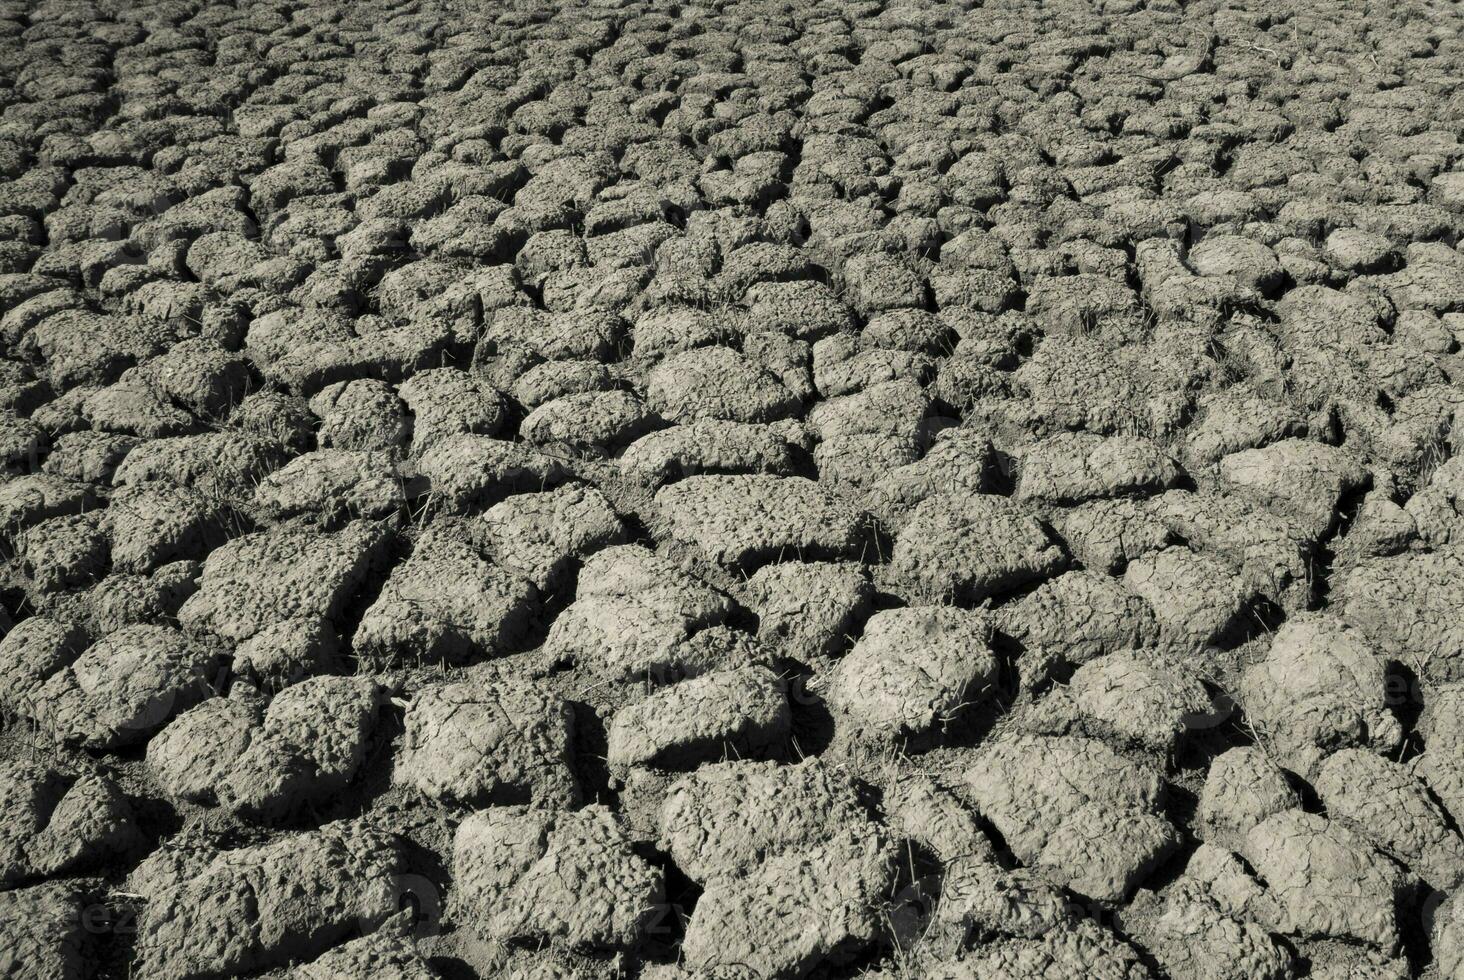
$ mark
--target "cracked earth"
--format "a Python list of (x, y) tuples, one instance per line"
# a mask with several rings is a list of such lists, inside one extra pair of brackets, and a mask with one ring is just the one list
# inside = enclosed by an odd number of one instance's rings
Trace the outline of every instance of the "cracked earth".
[(1442, 0), (718, 0), (675, 2), (61, 0), (0, 3), (0, 975), (18, 978), (934, 980), (1456, 980), (1464, 974), (1464, 541), (1464, 253), (1464, 9)]

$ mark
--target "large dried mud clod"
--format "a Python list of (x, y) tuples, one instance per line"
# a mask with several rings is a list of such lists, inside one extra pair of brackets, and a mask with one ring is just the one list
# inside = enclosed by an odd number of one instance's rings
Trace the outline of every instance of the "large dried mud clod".
[(1271, 760), (1263, 749), (1253, 746), (1240, 746), (1224, 752), (1213, 761), (1199, 798), (1197, 834), (1203, 839), (1237, 850), (1246, 833), (1271, 815), (1300, 805), (1301, 799), (1281, 768)]
[(660, 810), (660, 843), (681, 870), (696, 881), (745, 875), (768, 855), (820, 843), (848, 826), (863, 828), (871, 833), (876, 829), (853, 781), (815, 759), (794, 766), (768, 762), (725, 762), (707, 765), (673, 783)]
[(521, 807), (507, 807), (476, 812), (461, 823), (453, 843), (452, 862), (457, 886), (452, 899), (468, 928), (483, 939), (518, 939), (574, 947), (631, 947), (637, 945), (660, 914), (664, 893), (663, 874), (636, 854), (616, 815), (596, 804), (579, 811), (555, 813)]
[(284, 464), (291, 454), (278, 442), (250, 433), (228, 430), (150, 440), (132, 449), (116, 467), (112, 477), (114, 486), (125, 486), (152, 481), (170, 482), (194, 488), (226, 500), (245, 499), (260, 480)]
[(758, 638), (773, 654), (803, 662), (833, 655), (851, 641), (859, 623), (869, 611), (873, 588), (865, 571), (855, 563), (807, 562), (785, 562), (764, 567), (749, 577), (742, 592), (743, 602), (758, 614)]
[(520, 641), (537, 604), (538, 592), (532, 583), (503, 565), (488, 559), (472, 528), (462, 523), (441, 522), (430, 527), (414, 542), (412, 555), (391, 571), (378, 597), (365, 612), (352, 640), (358, 655), (379, 663), (460, 662), (506, 651)]
[(1413, 771), (1426, 781), (1433, 794), (1457, 823), (1464, 808), (1464, 745), (1464, 684), (1456, 683), (1438, 686), (1431, 691), (1419, 718), (1416, 731), (1425, 741), (1425, 752), (1413, 762)]
[(1274, 928), (1281, 933), (1350, 939), (1372, 944), (1390, 953), (1399, 941), (1398, 904), (1410, 884), (1406, 873), (1354, 831), (1321, 815), (1290, 809), (1271, 816), (1248, 831), (1240, 853), (1265, 881), (1279, 908)]
[(939, 494), (966, 494), (989, 493), (995, 489), (995, 475), (998, 468), (994, 447), (984, 434), (965, 429), (949, 429), (937, 434), (935, 444), (918, 460), (893, 468), (869, 484), (864, 497), (865, 507), (893, 533), (903, 527), (913, 509), (927, 498)]
[(1066, 691), (1081, 716), (1117, 738), (1157, 750), (1171, 751), (1181, 738), (1213, 729), (1229, 719), (1229, 706), (1213, 697), (1191, 667), (1175, 658), (1157, 652), (1119, 651), (1082, 664), (1073, 674)]
[(1169, 975), (1178, 977), (1257, 978), (1284, 979), (1295, 975), (1296, 965), (1291, 951), (1265, 928), (1236, 913), (1223, 898), (1218, 900), (1203, 881), (1185, 876), (1165, 896), (1163, 908), (1144, 938), (1146, 947)]
[(1249, 608), (1254, 594), (1225, 564), (1207, 555), (1176, 546), (1141, 556), (1126, 567), (1123, 584), (1148, 603), (1160, 625), (1161, 634), (1181, 644), (1198, 647), (1228, 642), (1243, 636), (1254, 624)]
[(1251, 595), (1260, 596), (1292, 613), (1312, 607), (1313, 543), (1293, 520), (1276, 514), (1238, 495), (1201, 492), (1171, 491), (1152, 499), (1149, 511), (1169, 532), (1237, 578), (1236, 587)]
[(395, 912), (404, 866), (400, 839), (359, 822), (337, 822), (309, 832), (291, 834), (265, 844), (220, 851), (209, 848), (157, 852), (132, 873), (129, 888), (148, 900), (138, 922), (137, 949), (140, 964), (152, 975), (163, 977), (195, 977), (225, 975), (279, 966), (318, 954), (358, 931), (370, 931)]
[(562, 462), (523, 444), (475, 434), (459, 434), (436, 441), (418, 459), (418, 470), (429, 482), (432, 496), (444, 505), (457, 510), (488, 506), (510, 494), (541, 490), (562, 481), (566, 475)]
[(173, 627), (141, 624), (126, 627), (102, 639), (52, 673), (29, 697), (27, 714), (58, 741), (94, 749), (115, 749), (144, 742), (177, 714), (213, 693), (218, 656)]
[(386, 980), (436, 980), (440, 975), (414, 940), (411, 910), (404, 910), (373, 932), (335, 947), (311, 962), (298, 967), (290, 974), (291, 980), (334, 980), (341, 977), (360, 976), (382, 977)]
[(1364, 487), (1369, 481), (1369, 475), (1359, 462), (1348, 453), (1330, 446), (1298, 440), (1288, 440), (1259, 449), (1250, 449), (1226, 457), (1220, 461), (1220, 480), (1232, 492), (1248, 497), (1284, 516), (1292, 518), (1314, 539), (1322, 539), (1334, 525), (1338, 506), (1344, 496)]
[(1360, 632), (1325, 614), (1312, 614), (1288, 621), (1277, 631), (1265, 660), (1251, 666), (1242, 677), (1240, 694), (1249, 722), (1267, 735), (1269, 751), (1287, 768), (1308, 776), (1329, 752), (1352, 746), (1387, 752), (1397, 746), (1404, 732), (1388, 704), (1385, 662)]
[(990, 646), (992, 627), (986, 615), (950, 607), (933, 606), (908, 608), (878, 612), (867, 621), (862, 637), (834, 668), (826, 695), (839, 723), (848, 732), (883, 738), (921, 735), (954, 722), (959, 711), (979, 699), (996, 681), (999, 666)]
[(45, 766), (15, 762), (0, 768), (0, 810), (4, 815), (4, 825), (0, 835), (0, 882), (9, 887), (28, 880), (96, 868), (110, 857), (130, 852), (141, 840), (129, 800), (110, 779), (98, 776), (69, 777)]
[(766, 667), (752, 666), (705, 674), (676, 684), (617, 711), (609, 726), (607, 760), (610, 766), (650, 765), (669, 769), (690, 768), (704, 760), (765, 757), (780, 750), (793, 724), (784, 681)]
[(95, 955), (83, 916), (87, 907), (84, 896), (71, 882), (58, 882), (0, 892), (0, 968), (12, 976), (51, 980), (80, 980), (87, 975), (87, 961)]
[(1179, 479), (1181, 470), (1160, 448), (1148, 440), (1130, 436), (1104, 437), (1087, 433), (1063, 433), (1038, 442), (1027, 448), (1021, 456), (1021, 477), (1016, 496), (1022, 500), (1072, 504), (1091, 499), (1147, 494), (1167, 489)]
[(701, 581), (657, 553), (639, 545), (617, 545), (591, 555), (580, 572), (576, 601), (556, 618), (544, 645), (558, 657), (572, 658), (612, 677), (660, 675), (695, 667), (687, 641), (700, 632), (727, 622), (738, 606), (730, 596)]
[[(762, 976), (801, 976), (823, 961), (841, 961), (862, 951), (883, 934), (882, 905), (895, 878), (895, 843), (871, 818), (854, 783), (813, 760), (793, 766), (735, 762), (708, 765), (672, 785), (660, 812), (660, 840), (682, 871), (705, 886), (682, 943), (689, 967), (705, 971), (745, 964)], [(751, 821), (736, 815), (757, 815)]]
[(743, 877), (710, 880), (688, 925), (682, 947), (687, 963), (696, 970), (746, 965), (761, 976), (801, 976), (820, 963), (845, 961), (856, 956), (881, 937), (886, 924), (880, 908), (894, 881), (896, 849), (877, 835), (847, 830), (804, 849), (776, 854)]
[(1019, 736), (997, 742), (983, 749), (967, 773), (967, 782), (979, 811), (996, 825), (1019, 860), (1042, 867), (1054, 880), (1096, 900), (1121, 900), (1180, 844), (1179, 833), (1159, 811), (1164, 783), (1156, 771), (1124, 759), (1099, 741), (1079, 738)]
[(798, 409), (800, 400), (770, 372), (749, 362), (735, 351), (724, 347), (706, 347), (671, 356), (652, 370), (647, 380), (647, 401), (651, 409), (668, 421), (685, 423), (703, 419), (719, 419), (732, 422), (765, 423), (788, 417)]
[(988, 978), (1004, 980), (1035, 980), (1040, 977), (1067, 980), (1094, 977), (1116, 980), (1150, 980), (1154, 975), (1136, 950), (1116, 934), (1091, 921), (1049, 929), (1039, 937), (1007, 939), (992, 944), (975, 955), (956, 962), (937, 964), (928, 975), (936, 980), (974, 980)]
[(299, 456), (263, 479), (254, 491), (253, 502), (270, 517), (282, 519), (304, 514), (319, 515), (325, 524), (336, 524), (342, 517), (346, 520), (382, 518), (405, 506), (408, 494), (394, 461), (389, 454), (343, 449), (322, 449)]
[(864, 548), (863, 515), (823, 485), (802, 477), (750, 476), (702, 476), (689, 478), (656, 493), (656, 507), (672, 539), (689, 544), (715, 563), (750, 572), (763, 565), (784, 560), (835, 560), (860, 557)]
[(582, 559), (599, 549), (626, 541), (629, 535), (625, 524), (601, 492), (593, 487), (567, 485), (558, 489), (541, 493), (515, 495), (489, 509), (482, 517), (488, 527), (489, 543), (497, 562), (542, 590), (561, 585)]
[(332, 534), (318, 534), (297, 526), (257, 532), (234, 539), (212, 552), (204, 563), (200, 590), (179, 610), (179, 620), (189, 629), (210, 631), (236, 643), (277, 622), (309, 615), (334, 621), (362, 585), (370, 569), (381, 560), (389, 534), (385, 526), (359, 520)]
[(1345, 572), (1340, 578), (1333, 600), (1344, 620), (1362, 633), (1382, 653), (1400, 660), (1421, 675), (1438, 682), (1464, 679), (1464, 629), (1450, 610), (1457, 609), (1464, 578), (1464, 554), (1451, 545), (1426, 554), (1413, 552), (1371, 560)]
[(894, 544), (890, 567), (900, 584), (914, 594), (972, 604), (1056, 574), (1066, 563), (1066, 554), (1035, 518), (1010, 499), (988, 494), (939, 494), (930, 496), (916, 506)]
[(798, 467), (798, 444), (790, 438), (792, 434), (777, 426), (732, 422), (715, 419), (700, 419), (644, 436), (626, 448), (619, 458), (619, 468), (626, 478), (655, 490), (681, 479), (702, 474), (759, 474), (792, 475)]
[(474, 680), (424, 687), (413, 699), (407, 709), (405, 738), (393, 777), (394, 781), (439, 801), (471, 805), (526, 803), (557, 809), (577, 804), (581, 793), (572, 765), (574, 715), (566, 702), (528, 682)]
[(111, 566), (118, 571), (147, 572), (172, 561), (202, 559), (225, 540), (226, 517), (208, 497), (195, 489), (175, 486), (142, 484), (127, 487), (114, 494), (105, 515), (110, 537)]
[(202, 702), (179, 716), (150, 741), (147, 748), (146, 763), (151, 776), (168, 796), (179, 799), (216, 803), (218, 789), (225, 781), (257, 731), (259, 712), (255, 706), (243, 700), (215, 697)]
[(1055, 653), (1073, 665), (1125, 649), (1154, 647), (1159, 641), (1159, 625), (1153, 611), (1146, 601), (1123, 587), (1121, 583), (1105, 575), (1077, 569), (1051, 579), (1019, 599), (1001, 607), (995, 615), (999, 630), (1027, 651)]
[(228, 772), (214, 790), (220, 803), (230, 810), (261, 821), (278, 821), (305, 807), (321, 804), (346, 788), (359, 770), (375, 725), (381, 692), (369, 678), (324, 676), (307, 679), (276, 695), (264, 712), (261, 726), (250, 733), (247, 745), (228, 765)]
[(1314, 784), (1330, 818), (1356, 828), (1365, 838), (1412, 869), (1420, 878), (1438, 891), (1452, 891), (1464, 877), (1464, 840), (1432, 797), (1425, 783), (1399, 764), (1364, 749), (1344, 749), (1328, 757), (1319, 768)]
[(658, 415), (634, 393), (617, 390), (573, 393), (545, 402), (533, 410), (521, 423), (520, 432), (525, 441), (547, 452), (562, 452), (567, 449), (574, 452), (605, 455), (622, 448), (663, 425)]

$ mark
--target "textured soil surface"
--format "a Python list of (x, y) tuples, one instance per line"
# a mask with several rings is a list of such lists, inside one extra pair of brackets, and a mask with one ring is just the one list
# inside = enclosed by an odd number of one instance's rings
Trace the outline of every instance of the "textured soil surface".
[(330, 978), (1066, 980), (1450, 980), (1464, 976), (1464, 306), (1464, 8), (1447, 0), (591, 0), (50, 1), (0, 3), (0, 970), (13, 978)]

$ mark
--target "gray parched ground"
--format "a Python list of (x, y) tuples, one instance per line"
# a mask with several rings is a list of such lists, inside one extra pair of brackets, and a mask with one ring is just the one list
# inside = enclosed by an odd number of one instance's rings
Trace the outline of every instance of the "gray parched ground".
[(1464, 979), (1464, 5), (1435, 0), (0, 0), (0, 977), (22, 980), (466, 980), (1381, 980)]

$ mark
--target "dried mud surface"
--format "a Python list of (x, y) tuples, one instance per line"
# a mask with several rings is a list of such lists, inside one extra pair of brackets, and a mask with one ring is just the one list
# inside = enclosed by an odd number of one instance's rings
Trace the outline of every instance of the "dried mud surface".
[(0, 974), (21, 978), (581, 978), (1072, 980), (1464, 977), (1464, 428), (1464, 144), (1464, 10), (1444, 0), (916, 0), (605, 2), (58, 0), (0, 6)]

